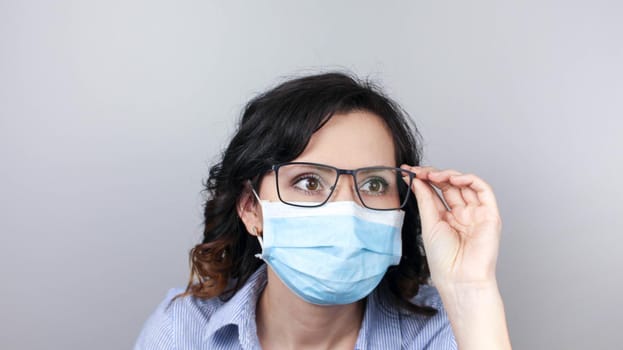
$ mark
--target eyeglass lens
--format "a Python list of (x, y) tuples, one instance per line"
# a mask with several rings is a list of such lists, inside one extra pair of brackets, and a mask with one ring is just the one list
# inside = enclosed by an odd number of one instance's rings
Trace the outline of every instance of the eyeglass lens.
[[(277, 183), (280, 199), (289, 204), (304, 206), (316, 206), (326, 201), (331, 195), (338, 179), (338, 171), (334, 168), (320, 165), (298, 164), (284, 164), (277, 169)], [(406, 187), (402, 178), (410, 176), (407, 172), (394, 168), (373, 167), (361, 169), (355, 172), (355, 187), (363, 206), (374, 209), (399, 209), (409, 191), (400, 190), (399, 186)]]

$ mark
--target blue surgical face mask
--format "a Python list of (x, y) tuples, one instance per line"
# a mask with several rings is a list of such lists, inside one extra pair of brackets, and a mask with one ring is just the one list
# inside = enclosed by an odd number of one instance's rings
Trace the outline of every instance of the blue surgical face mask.
[(263, 250), (258, 256), (268, 264), (285, 285), (297, 295), (309, 303), (323, 305), (349, 304), (366, 297), (380, 282), (389, 266), (399, 264), (401, 256), (401, 232), (404, 216), (403, 210), (385, 211), (375, 211), (362, 207), (351, 201), (329, 202), (320, 207), (310, 208), (295, 207), (279, 202), (260, 201), (263, 215), (263, 237), (258, 237)]

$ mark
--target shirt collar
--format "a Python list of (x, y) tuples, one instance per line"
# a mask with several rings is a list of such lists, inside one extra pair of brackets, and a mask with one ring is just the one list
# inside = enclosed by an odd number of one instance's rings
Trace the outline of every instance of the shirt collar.
[[(382, 348), (389, 349), (397, 349), (401, 348), (402, 339), (401, 332), (399, 311), (392, 307), (385, 301), (383, 301), (377, 289), (366, 298), (366, 303), (364, 315), (355, 346), (355, 350), (372, 349), (378, 349)], [(382, 338), (382, 343), (376, 343), (380, 340), (373, 335), (377, 334), (380, 328), (384, 334)]]
[(231, 325), (237, 326), (238, 336), (238, 340), (244, 349), (248, 349), (259, 348), (259, 340), (257, 336), (255, 316), (256, 314), (256, 305), (259, 297), (266, 284), (267, 279), (266, 274), (266, 265), (262, 264), (251, 276), (242, 288), (229, 300), (221, 305), (214, 313), (211, 317), (207, 327), (205, 335), (206, 339), (210, 339), (219, 330), (226, 326)]
[[(222, 304), (211, 317), (205, 333), (206, 340), (211, 338), (219, 330), (229, 325), (237, 325), (238, 339), (244, 349), (250, 349), (259, 348), (259, 340), (257, 336), (256, 317), (256, 307), (259, 297), (267, 282), (266, 264), (262, 264), (252, 275), (242, 288), (228, 301)], [(382, 301), (380, 296), (376, 291), (367, 297), (364, 315), (354, 350), (365, 349), (385, 348), (392, 349), (401, 347), (400, 317), (399, 312)], [(372, 335), (381, 324), (384, 331), (388, 334), (383, 339), (383, 344), (372, 344), (374, 341)]]

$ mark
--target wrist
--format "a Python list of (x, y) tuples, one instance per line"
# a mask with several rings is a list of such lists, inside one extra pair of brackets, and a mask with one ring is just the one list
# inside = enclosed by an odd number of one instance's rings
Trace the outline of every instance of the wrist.
[(460, 349), (511, 349), (506, 322), (503, 301), (495, 279), (475, 282), (443, 283), (436, 285), (449, 318), (458, 344)]
[(461, 281), (441, 280), (441, 281), (433, 279), (433, 283), (436, 288), (441, 292), (452, 293), (467, 293), (479, 291), (485, 291), (498, 290), (497, 278), (492, 277), (473, 281)]
[(448, 281), (436, 284), (435, 285), (447, 309), (449, 308), (458, 307), (465, 309), (471, 306), (478, 308), (484, 303), (501, 302), (501, 297), (496, 279), (487, 280), (464, 282), (450, 282)]

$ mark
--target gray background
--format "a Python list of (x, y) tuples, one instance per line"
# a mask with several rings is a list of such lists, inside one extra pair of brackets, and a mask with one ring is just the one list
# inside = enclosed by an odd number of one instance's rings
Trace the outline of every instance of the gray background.
[(215, 1), (0, 1), (0, 349), (130, 349), (144, 321), (169, 289), (187, 282), (187, 251), (201, 238), (201, 181), (232, 133), (239, 111), (249, 98), (289, 76), (341, 67), (376, 80), (412, 114), (425, 139), (426, 164), (476, 173), (494, 185), (505, 222), (498, 276), (505, 301), (512, 340), (516, 349), (575, 349), (619, 347), (623, 315), (622, 192), (623, 8), (621, 1), (453, 1), (377, 2)]

